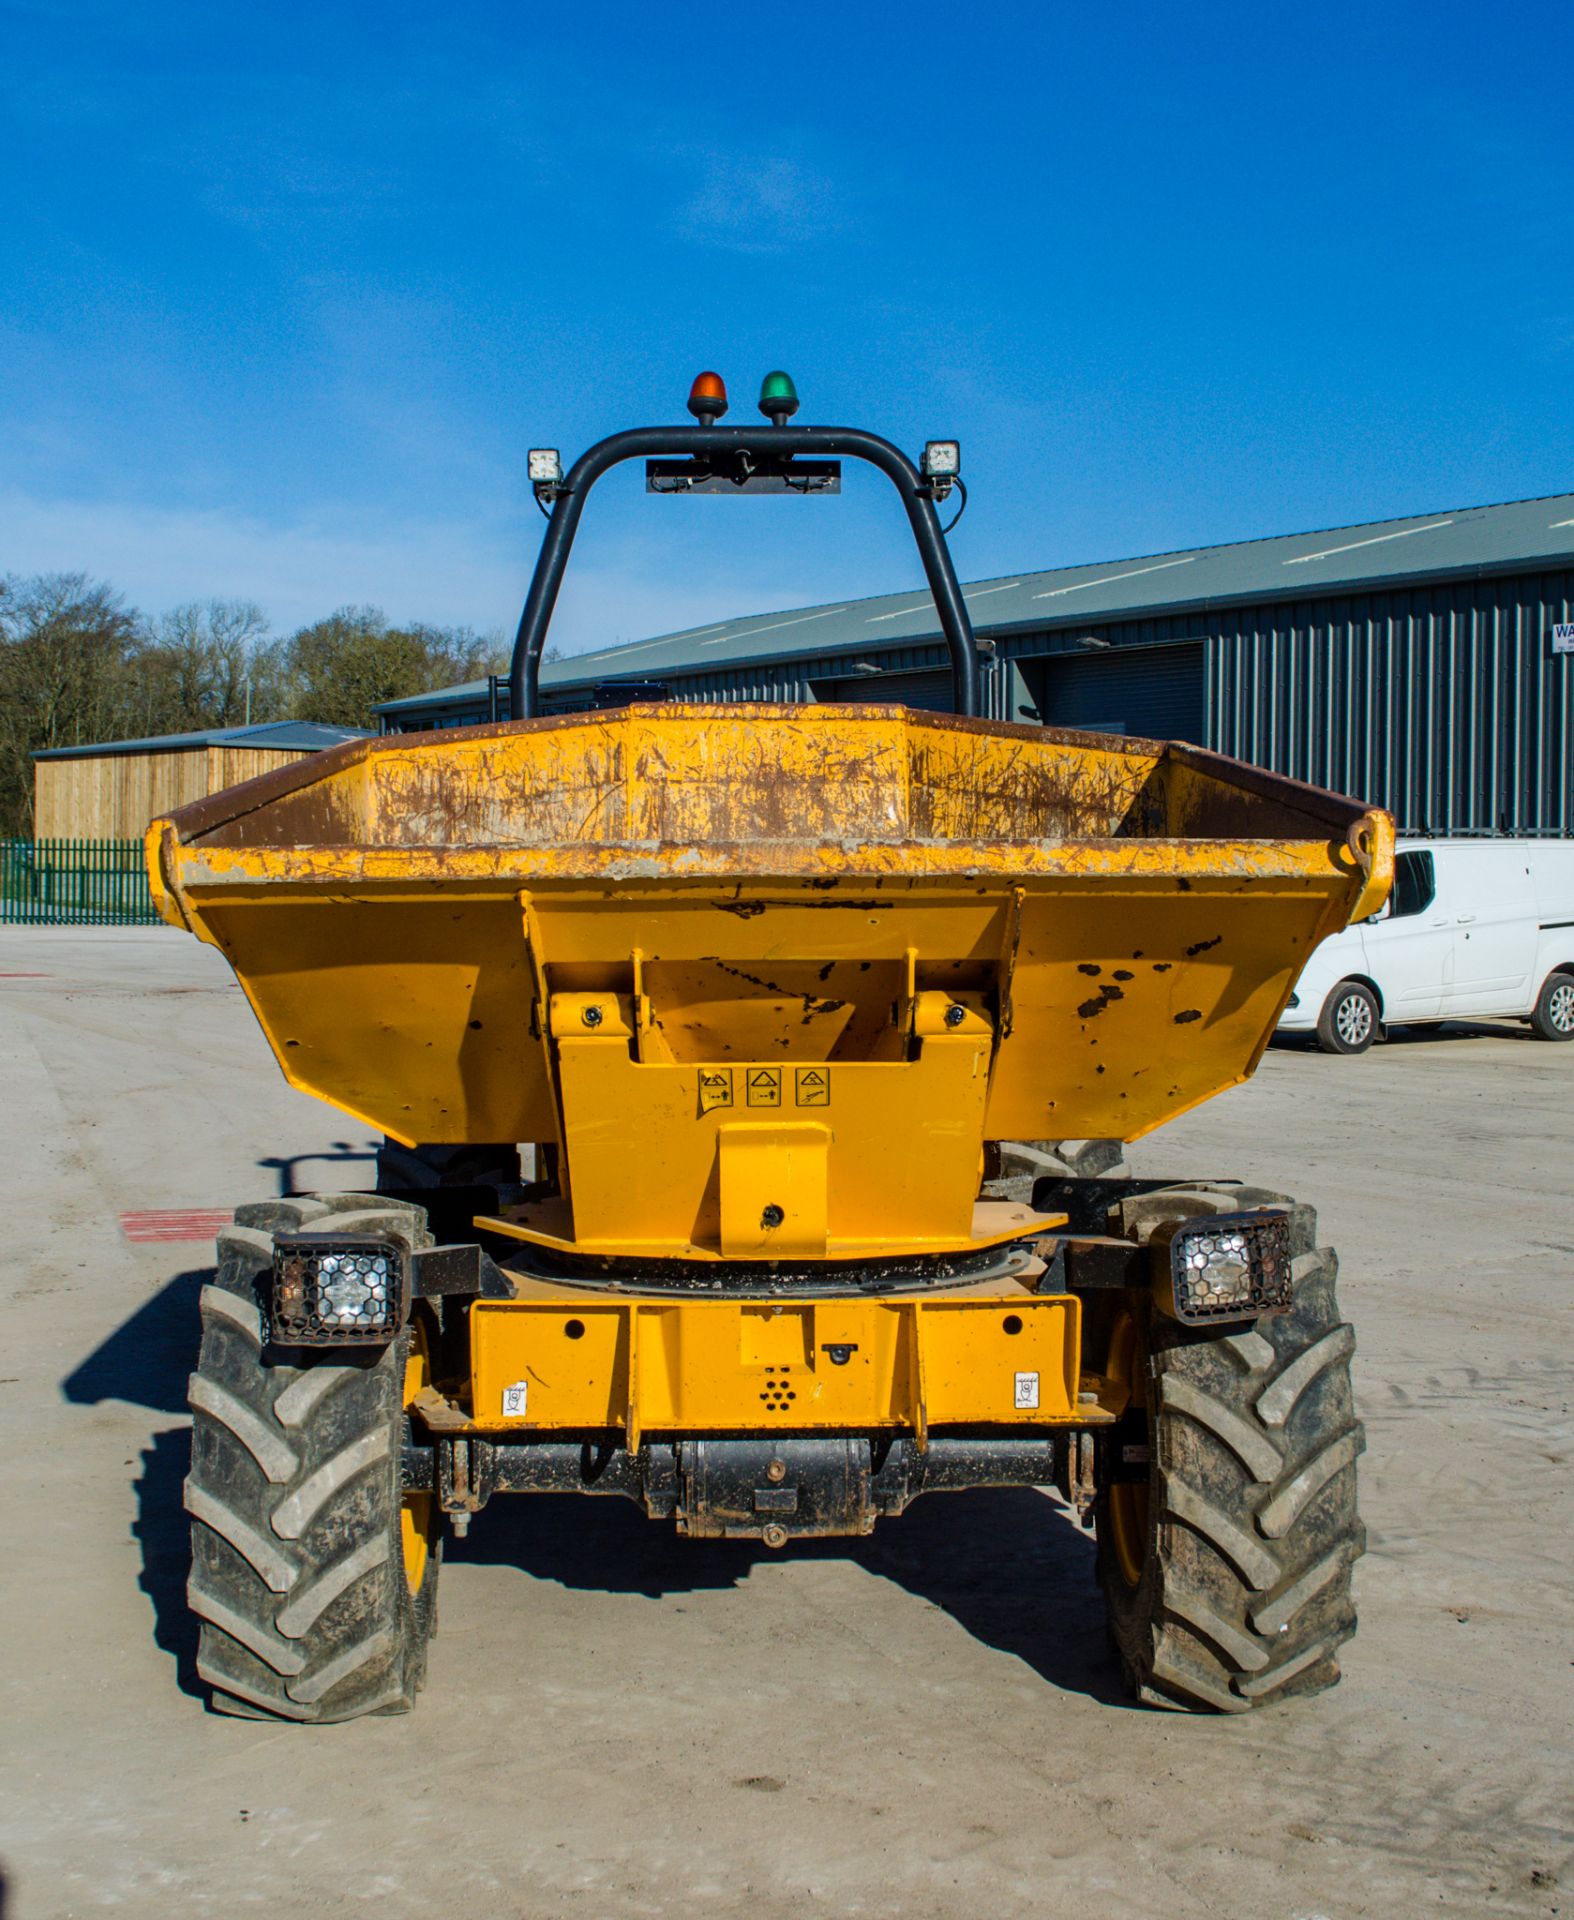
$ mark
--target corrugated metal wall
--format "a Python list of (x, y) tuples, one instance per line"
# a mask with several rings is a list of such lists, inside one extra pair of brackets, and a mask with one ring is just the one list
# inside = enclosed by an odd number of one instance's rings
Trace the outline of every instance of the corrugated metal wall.
[(1568, 619), (1574, 574), (1564, 571), (1229, 611), (1207, 653), (1208, 742), (1222, 752), (1389, 807), (1405, 830), (1428, 833), (1574, 832), (1574, 657), (1552, 655), (1551, 624)]
[[(1385, 805), (1410, 832), (1574, 833), (1574, 657), (1551, 654), (1551, 628), (1574, 610), (1574, 570), (1560, 570), (1251, 606), (1156, 610), (1140, 619), (998, 634), (984, 673), (984, 713), (993, 719), (1031, 719), (1043, 699), (1049, 724), (1123, 719), (1129, 731), (1192, 739), (1247, 761)], [(825, 697), (935, 701), (949, 684), (943, 644), (920, 641), (870, 651), (881, 673), (854, 677), (848, 655), (814, 655), (662, 675), (678, 700), (799, 702)], [(589, 704), (583, 688), (547, 692), (548, 711)]]

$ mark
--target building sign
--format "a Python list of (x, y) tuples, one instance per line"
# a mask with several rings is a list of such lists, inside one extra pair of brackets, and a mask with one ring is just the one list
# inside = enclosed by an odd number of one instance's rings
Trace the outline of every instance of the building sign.
[(1555, 654), (1574, 654), (1574, 622), (1555, 623), (1552, 628), (1552, 649)]

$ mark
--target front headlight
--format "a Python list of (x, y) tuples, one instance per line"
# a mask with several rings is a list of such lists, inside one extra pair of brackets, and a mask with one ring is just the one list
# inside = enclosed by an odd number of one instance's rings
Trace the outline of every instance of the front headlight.
[(1201, 1217), (1177, 1223), (1169, 1240), (1166, 1309), (1185, 1324), (1198, 1325), (1285, 1311), (1292, 1305), (1291, 1262), (1288, 1213), (1267, 1211)]
[(345, 1234), (279, 1234), (275, 1239), (271, 1316), (273, 1338), (283, 1345), (335, 1345), (383, 1343), (392, 1338), (403, 1324), (409, 1301), (409, 1267), (405, 1249), (397, 1242)]

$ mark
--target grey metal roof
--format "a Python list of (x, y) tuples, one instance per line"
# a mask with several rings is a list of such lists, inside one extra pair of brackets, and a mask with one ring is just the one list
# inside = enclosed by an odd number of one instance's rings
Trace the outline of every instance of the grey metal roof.
[(311, 722), (282, 721), (255, 725), (213, 729), (136, 739), (111, 741), (38, 751), (32, 757), (42, 760), (203, 749), (212, 746), (308, 751), (318, 751), (349, 740), (369, 737), (367, 731)]
[[(1267, 599), (1296, 598), (1546, 564), (1567, 564), (1574, 555), (1574, 493), (1498, 505), (1459, 508), (1339, 528), (1011, 575), (970, 583), (962, 591), (980, 634), (1064, 626)], [(719, 669), (804, 653), (855, 654), (939, 637), (938, 620), (926, 589), (760, 613), (556, 660), (541, 669), (545, 687), (587, 686), (606, 680)], [(486, 682), (479, 681), (382, 705), (380, 713), (486, 695)]]

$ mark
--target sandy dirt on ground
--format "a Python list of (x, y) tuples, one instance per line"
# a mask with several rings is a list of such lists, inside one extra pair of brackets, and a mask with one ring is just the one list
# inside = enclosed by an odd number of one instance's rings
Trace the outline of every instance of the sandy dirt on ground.
[(357, 1188), (371, 1179), (365, 1130), (285, 1087), (221, 958), (174, 932), (0, 931), (5, 1346), (0, 1366), (7, 1552), (0, 1556), (0, 1847), (15, 1920), (73, 1915), (408, 1914), (659, 1916), (1106, 1916), (1291, 1920), (1571, 1914), (1571, 1300), (1574, 1296), (1574, 1053), (1509, 1027), (1444, 1028), (1346, 1061), (1275, 1049), (1256, 1079), (1132, 1150), (1139, 1173), (1245, 1178), (1310, 1198), (1342, 1259), (1342, 1306), (1356, 1324), (1368, 1554), (1357, 1571), (1362, 1625), (1333, 1693), (1244, 1717), (1192, 1719), (1132, 1708), (1106, 1651), (1090, 1541), (1050, 1495), (1022, 1490), (929, 1498), (867, 1540), (787, 1550), (683, 1541), (621, 1501), (500, 1500), (449, 1553), (427, 1690), (415, 1715), (319, 1729), (277, 1728), (208, 1714), (194, 1676), (181, 1503), (204, 1244), (130, 1245), (117, 1221), (130, 1208), (218, 1207), (290, 1188)]

